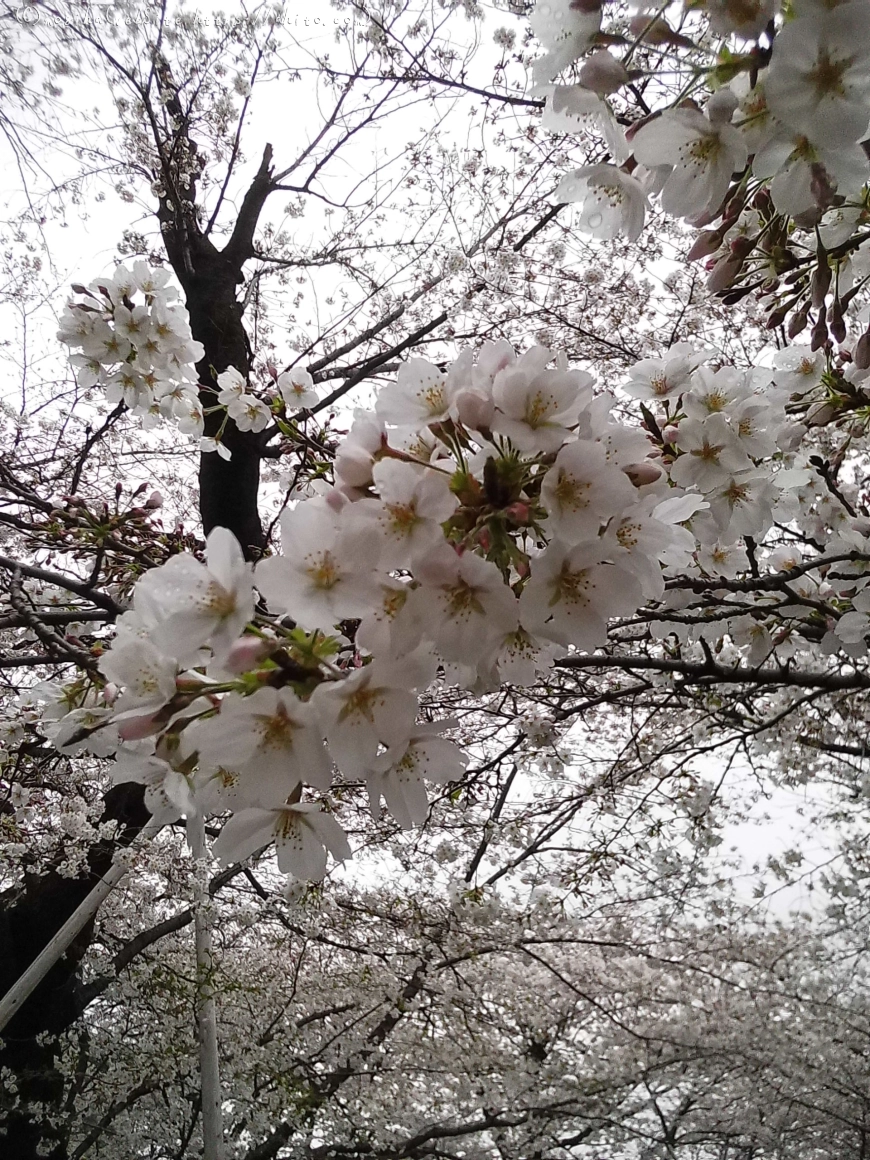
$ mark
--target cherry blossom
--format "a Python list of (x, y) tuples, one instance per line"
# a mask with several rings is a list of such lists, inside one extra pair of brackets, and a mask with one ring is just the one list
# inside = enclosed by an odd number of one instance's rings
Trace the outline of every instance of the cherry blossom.
[(288, 612), (305, 627), (328, 629), (342, 618), (365, 615), (375, 604), (375, 581), (373, 573), (379, 553), (376, 540), (371, 535), (363, 515), (355, 516), (352, 505), (337, 512), (323, 499), (314, 499), (300, 504), (280, 518), (283, 542), (293, 545), (293, 554), (271, 557), (260, 562), (256, 569), (256, 585), (274, 610)]
[(441, 656), (447, 660), (462, 660), (468, 656), (487, 652), (500, 634), (513, 630), (517, 623), (516, 599), (505, 585), (501, 574), (495, 565), (469, 552), (460, 555), (446, 544), (442, 544), (420, 559), (414, 571), (421, 585), (411, 596), (406, 607), (418, 619), (426, 636), (433, 640)]
[(581, 202), (581, 209), (576, 219), (578, 227), (595, 238), (603, 239), (625, 234), (630, 241), (635, 241), (642, 231), (648, 202), (643, 188), (637, 180), (613, 165), (598, 164), (585, 166), (566, 175), (561, 181), (554, 195), (557, 202)]
[(595, 443), (569, 443), (560, 450), (553, 465), (545, 476), (541, 489), (541, 497), (547, 509), (554, 534), (566, 544), (574, 545), (583, 540), (596, 539), (602, 524), (614, 513), (634, 502), (636, 491), (623, 472), (608, 462), (603, 445)]
[(737, 129), (726, 123), (712, 121), (697, 110), (682, 108), (668, 111), (638, 129), (631, 142), (635, 158), (642, 164), (649, 166), (669, 165), (673, 167), (662, 189), (662, 204), (666, 211), (679, 217), (694, 218), (716, 209), (726, 193), (733, 173), (741, 171), (747, 165), (747, 148)]
[(601, 9), (593, 5), (580, 7), (571, 0), (538, 0), (530, 19), (532, 30), (539, 41), (548, 50), (546, 55), (535, 62), (535, 76), (538, 81), (551, 80), (581, 55), (597, 34), (601, 23)]
[(568, 425), (577, 421), (580, 410), (588, 400), (592, 378), (584, 371), (546, 370), (552, 353), (544, 347), (533, 347), (511, 365), (498, 372), (494, 379), (493, 396), (498, 410), (492, 421), (492, 429), (508, 437), (522, 451), (556, 451), (568, 436)]
[(593, 650), (606, 642), (607, 622), (610, 617), (630, 613), (642, 603), (640, 584), (632, 573), (604, 561), (602, 546), (582, 544), (572, 548), (553, 542), (541, 557), (537, 558), (531, 578), (520, 599), (520, 610), (525, 627), (562, 644), (572, 644), (586, 651)]
[(302, 880), (319, 881), (325, 876), (328, 852), (341, 862), (352, 856), (345, 835), (337, 821), (313, 803), (298, 803), (270, 809), (253, 808), (240, 811), (225, 824), (213, 848), (216, 857), (223, 866), (243, 860), (274, 842), (276, 849), (279, 869)]
[(226, 529), (217, 526), (207, 539), (207, 564), (203, 565), (189, 555), (174, 556), (164, 567), (147, 572), (137, 588), (137, 608), (143, 599), (147, 603), (148, 613), (157, 620), (151, 634), (153, 641), (164, 655), (173, 657), (183, 666), (195, 659), (200, 648), (208, 642), (218, 656), (226, 653), (252, 617), (254, 606), (251, 565), (246, 563), (238, 543)]
[(312, 376), (302, 368), (294, 368), (279, 375), (276, 384), (281, 395), (287, 406), (296, 409), (304, 409), (316, 406), (319, 400)]
[(239, 774), (239, 791), (248, 805), (269, 806), (282, 803), (302, 781), (322, 789), (328, 789), (331, 782), (331, 764), (320, 734), (319, 720), (312, 706), (302, 701), (289, 689), (260, 688), (247, 697), (230, 695), (221, 701), (219, 716), (201, 722), (195, 732), (189, 730), (189, 744), (195, 744), (201, 761), (207, 768), (224, 768)]
[(856, 0), (829, 11), (800, 16), (784, 25), (776, 38), (766, 82), (767, 99), (771, 109), (778, 119), (812, 142), (832, 146), (845, 146), (858, 141), (865, 135), (870, 121), (870, 55), (866, 49), (867, 5), (861, 0)]

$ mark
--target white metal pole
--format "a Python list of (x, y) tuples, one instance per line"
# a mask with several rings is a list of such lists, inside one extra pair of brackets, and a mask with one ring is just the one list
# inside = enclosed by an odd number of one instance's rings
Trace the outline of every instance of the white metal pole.
[(134, 844), (117, 852), (110, 868), (37, 957), (31, 965), (10, 989), (0, 1002), (0, 1033), (33, 991), (63, 955), (83, 928), (96, 914), (103, 901), (128, 872), (127, 856), (137, 846), (141, 846), (155, 836), (162, 826), (152, 820), (140, 832)]
[(210, 900), (205, 848), (204, 820), (201, 813), (188, 817), (188, 835), (192, 853), (196, 862), (194, 884), (194, 920), (197, 975), (197, 1018), (200, 1059), (201, 1107), (203, 1138), (203, 1160), (224, 1160), (224, 1143), (221, 1088), (219, 1068), (217, 1023), (213, 981), (214, 961), (211, 932)]

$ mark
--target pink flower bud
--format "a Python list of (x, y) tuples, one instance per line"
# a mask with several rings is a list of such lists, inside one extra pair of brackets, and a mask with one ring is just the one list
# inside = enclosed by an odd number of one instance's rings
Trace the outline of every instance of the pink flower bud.
[(125, 741), (139, 740), (157, 733), (165, 724), (165, 720), (159, 720), (160, 713), (152, 713), (144, 715), (129, 717), (118, 722), (116, 726), (119, 737)]
[(529, 504), (519, 501), (517, 501), (505, 509), (505, 514), (509, 516), (515, 523), (522, 525), (527, 525), (530, 521), (530, 508)]
[(679, 431), (678, 427), (672, 424), (667, 424), (662, 431), (662, 436), (667, 443), (674, 444), (679, 435)]
[(719, 230), (706, 230), (699, 234), (686, 256), (688, 261), (693, 261), (708, 257), (715, 253), (722, 243), (722, 236)]
[(155, 510), (159, 508), (163, 505), (163, 497), (161, 493), (155, 490), (149, 496), (145, 502), (144, 506), (146, 510)]
[(646, 461), (641, 463), (631, 464), (621, 469), (635, 487), (641, 487), (656, 482), (662, 475), (662, 469), (650, 462)]
[(105, 703), (110, 706), (114, 703), (120, 693), (120, 689), (118, 685), (112, 682), (108, 682), (104, 687), (102, 696)]
[(729, 255), (720, 259), (713, 268), (707, 280), (707, 289), (712, 293), (717, 293), (730, 287), (738, 276), (742, 267), (742, 261), (736, 260)]
[(237, 640), (231, 647), (223, 662), (223, 667), (233, 673), (243, 673), (253, 668), (275, 648), (275, 641), (247, 635)]
[(809, 408), (806, 418), (806, 424), (809, 426), (822, 426), (826, 425), (836, 417), (837, 412), (835, 407), (831, 404), (827, 402), (818, 402)]
[(454, 403), (459, 421), (466, 427), (472, 430), (488, 429), (492, 421), (495, 409), (493, 401), (482, 394), (472, 390), (460, 390), (455, 397)]
[(629, 80), (629, 75), (624, 65), (609, 52), (605, 49), (601, 49), (588, 58), (580, 70), (579, 79), (581, 85), (601, 95), (606, 95), (616, 91)]

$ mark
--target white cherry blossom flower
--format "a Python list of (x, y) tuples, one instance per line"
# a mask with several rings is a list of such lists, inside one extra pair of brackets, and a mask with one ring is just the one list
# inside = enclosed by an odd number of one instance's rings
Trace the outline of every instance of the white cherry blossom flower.
[(206, 566), (187, 554), (172, 557), (165, 565), (147, 572), (138, 583), (133, 604), (138, 608), (141, 601), (146, 600), (149, 614), (158, 618), (151, 635), (154, 643), (163, 654), (176, 658), (182, 667), (195, 658), (200, 648), (208, 642), (217, 656), (225, 654), (240, 635), (253, 615), (254, 605), (251, 564), (246, 563), (237, 540), (225, 527), (215, 527), (207, 539)]
[(692, 373), (707, 359), (716, 353), (709, 349), (698, 349), (687, 343), (676, 343), (661, 357), (643, 359), (629, 368), (629, 381), (621, 387), (631, 398), (660, 400), (673, 398), (683, 393), (689, 385)]
[(213, 437), (201, 436), (199, 444), (199, 449), (201, 453), (211, 453), (215, 452), (222, 458), (227, 461), (231, 460), (231, 452), (219, 438)]
[(711, 121), (700, 112), (690, 109), (681, 108), (668, 111), (641, 127), (631, 140), (635, 159), (647, 166), (672, 165), (673, 169), (665, 182), (661, 195), (662, 205), (665, 211), (678, 217), (693, 218), (715, 211), (725, 196), (733, 174), (745, 168), (748, 154), (746, 146), (738, 130), (729, 124)]
[(619, 165), (630, 156), (631, 150), (626, 142), (624, 134), (607, 102), (582, 84), (548, 86), (544, 112), (542, 116), (541, 127), (549, 132), (582, 134), (597, 133), (605, 139), (611, 157)]
[(772, 135), (756, 154), (752, 166), (754, 176), (770, 181), (769, 190), (776, 209), (796, 216), (828, 201), (828, 192), (833, 189), (844, 196), (859, 192), (870, 175), (870, 163), (859, 144), (848, 142), (837, 145), (823, 140), (816, 144), (804, 136), (781, 131)]
[(230, 367), (217, 376), (217, 383), (219, 390), (217, 398), (219, 403), (227, 405), (241, 399), (247, 393), (247, 383), (245, 378), (235, 367)]
[(279, 375), (276, 384), (281, 395), (288, 407), (295, 409), (305, 409), (315, 407), (319, 400), (312, 376), (302, 368), (294, 368)]
[(870, 120), (870, 53), (867, 48), (868, 9), (863, 0), (857, 0), (827, 12), (803, 16), (786, 23), (776, 36), (766, 82), (767, 98), (771, 109), (780, 121), (815, 144), (833, 147), (853, 144), (865, 136)]
[(556, 451), (570, 436), (568, 425), (576, 423), (581, 409), (591, 397), (592, 377), (583, 371), (562, 369), (546, 370), (552, 352), (543, 347), (537, 346), (524, 353), (516, 362), (500, 371), (494, 379), (493, 396), (498, 409), (492, 421), (492, 430), (507, 436), (521, 451)]
[(377, 602), (375, 570), (380, 549), (364, 517), (355, 515), (352, 504), (336, 513), (326, 499), (317, 498), (299, 503), (295, 509), (284, 513), (281, 518), (282, 542), (289, 547), (286, 554), (261, 560), (256, 567), (256, 585), (273, 610), (287, 612), (306, 628), (327, 630), (343, 618), (365, 616)]
[(175, 660), (162, 654), (148, 639), (117, 644), (100, 657), (99, 666), (102, 673), (125, 690), (115, 703), (116, 710), (156, 710), (169, 702), (175, 696), (177, 667)]
[(772, 376), (772, 380), (775, 386), (791, 395), (804, 395), (819, 384), (827, 366), (824, 350), (812, 351), (806, 346), (792, 346), (776, 352), (773, 357), (774, 370)]
[(151, 330), (150, 311), (147, 305), (141, 304), (130, 309), (122, 305), (116, 306), (113, 315), (115, 331), (135, 345), (147, 338)]
[(719, 575), (729, 579), (736, 579), (738, 575), (749, 570), (749, 561), (747, 553), (739, 543), (734, 542), (726, 544), (718, 542), (712, 544), (700, 546), (696, 554), (698, 563), (702, 570), (709, 575)]
[(458, 501), (450, 491), (448, 477), (443, 473), (387, 458), (374, 465), (373, 480), (379, 496), (378, 500), (361, 500), (354, 509), (370, 519), (376, 529), (381, 545), (381, 565), (386, 568), (407, 567), (412, 557), (424, 553), (443, 538), (441, 525), (455, 511)]
[(497, 688), (504, 684), (522, 687), (533, 685), (540, 679), (540, 674), (547, 672), (555, 659), (562, 651), (559, 646), (528, 631), (522, 626), (504, 635), (498, 642), (493, 652), (478, 669), (483, 668), (488, 678), (487, 688)]
[(415, 617), (409, 613), (404, 612), (411, 589), (409, 581), (386, 575), (377, 579), (371, 610), (361, 621), (355, 636), (355, 645), (364, 652), (381, 657), (405, 655), (414, 649), (420, 641), (421, 629)]
[(752, 394), (752, 385), (744, 373), (733, 367), (724, 367), (718, 370), (707, 367), (699, 367), (691, 377), (689, 388), (683, 395), (682, 408), (690, 418), (701, 420), (712, 414), (729, 412)]
[(303, 702), (289, 689), (263, 687), (246, 697), (230, 694), (222, 700), (219, 715), (199, 722), (195, 730), (187, 729), (187, 744), (197, 747), (202, 765), (212, 768), (224, 768), (240, 774), (239, 793), (249, 805), (268, 806), (281, 804), (302, 781), (325, 791), (331, 783), (331, 763), (322, 739), (319, 720), (312, 705)]
[(606, 643), (608, 618), (627, 614), (638, 608), (643, 600), (640, 584), (632, 572), (602, 561), (602, 546), (581, 544), (572, 549), (554, 540), (541, 556), (534, 559), (531, 576), (520, 598), (520, 611), (523, 624), (527, 629), (563, 645), (572, 645), (589, 652)]
[(265, 429), (271, 420), (271, 411), (263, 402), (252, 395), (244, 394), (227, 405), (227, 413), (241, 431), (259, 432)]
[(760, 536), (770, 528), (773, 522), (773, 506), (778, 496), (778, 490), (767, 474), (751, 471), (731, 475), (714, 489), (706, 493), (711, 515), (717, 526), (722, 540), (726, 542), (737, 540), (741, 536)]
[(615, 166), (606, 164), (582, 166), (563, 177), (554, 194), (556, 202), (580, 203), (580, 211), (575, 220), (579, 229), (597, 239), (611, 239), (623, 233), (630, 241), (636, 240), (642, 232), (648, 203), (645, 191), (638, 181)]
[(636, 490), (622, 471), (608, 461), (602, 444), (582, 441), (568, 444), (560, 450), (553, 465), (545, 476), (541, 488), (542, 501), (549, 515), (549, 523), (555, 536), (566, 544), (573, 545), (583, 540), (596, 538), (603, 523), (636, 500)]
[(546, 55), (534, 62), (534, 75), (537, 82), (551, 80), (583, 54), (599, 31), (601, 20), (601, 7), (592, 7), (584, 10), (572, 0), (538, 0), (529, 20), (533, 33), (547, 51)]
[(85, 751), (100, 757), (110, 757), (119, 744), (118, 734), (113, 724), (114, 710), (95, 706), (83, 706), (65, 714), (57, 721), (53, 721), (50, 711), (43, 722), (43, 731), (58, 751), (69, 754)]
[(731, 473), (749, 469), (752, 465), (751, 460), (740, 447), (724, 415), (713, 414), (703, 421), (687, 418), (680, 422), (675, 442), (677, 447), (683, 452), (672, 464), (670, 474), (673, 481), (683, 487), (696, 486), (703, 492), (713, 489), (725, 481)]
[(515, 629), (517, 625), (517, 601), (495, 565), (469, 552), (459, 555), (446, 543), (438, 546), (419, 561), (413, 573), (421, 585), (407, 601), (422, 627), (424, 636), (432, 640), (444, 659), (475, 663), (480, 655), (489, 651), (500, 636)]
[(400, 426), (421, 427), (430, 423), (444, 420), (448, 415), (451, 401), (447, 373), (422, 358), (411, 358), (399, 368), (396, 382), (385, 387), (378, 396), (376, 404), (376, 414), (386, 422)]
[(162, 268), (152, 268), (146, 261), (138, 260), (133, 263), (131, 276), (133, 285), (144, 294), (150, 296), (161, 295), (164, 300), (168, 300), (176, 295), (175, 288), (170, 286), (170, 271)]
[(338, 862), (349, 859), (351, 854), (346, 836), (335, 818), (324, 812), (315, 803), (298, 803), (271, 809), (249, 809), (240, 811), (225, 824), (213, 847), (214, 854), (221, 865), (226, 866), (241, 861), (274, 842), (279, 869), (303, 881), (320, 881), (326, 872), (327, 850)]
[(190, 788), (185, 777), (164, 760), (152, 754), (142, 753), (127, 747), (119, 747), (111, 772), (113, 783), (117, 785), (131, 782), (144, 785), (144, 803), (155, 821), (161, 824), (169, 824), (192, 811), (193, 803)]
[(445, 723), (435, 722), (417, 726), (408, 738), (399, 745), (392, 747), (375, 760), (366, 774), (366, 779), (372, 816), (377, 819), (381, 797), (394, 817), (405, 830), (425, 821), (428, 811), (428, 801), (423, 779), (441, 784), (460, 779), (468, 762), (467, 756), (453, 743), (440, 735)]
[(318, 713), (333, 758), (344, 774), (350, 777), (358, 777), (374, 762), (380, 746), (395, 746), (405, 741), (413, 731), (418, 704), (413, 688), (427, 685), (434, 672), (434, 663), (425, 671), (409, 663), (376, 660), (339, 680), (322, 684), (314, 692), (311, 703)]

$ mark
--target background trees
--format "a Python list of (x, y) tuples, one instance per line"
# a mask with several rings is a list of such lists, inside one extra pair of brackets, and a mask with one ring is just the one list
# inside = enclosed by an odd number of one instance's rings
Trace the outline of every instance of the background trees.
[[(35, 677), (66, 682), (89, 669), (138, 576), (181, 550), (200, 550), (199, 527), (230, 526), (252, 558), (268, 545), (288, 487), (325, 473), (351, 402), (364, 401), (413, 353), (443, 365), (465, 344), (503, 337), (526, 347), (534, 337), (596, 368), (609, 387), (635, 362), (683, 339), (716, 344), (726, 360), (750, 366), (765, 341), (754, 301), (712, 302), (692, 270), (666, 261), (686, 247), (680, 228), (661, 222), (635, 246), (589, 247), (551, 195), (569, 165), (606, 158), (600, 133), (578, 139), (542, 131), (524, 72), (534, 46), (478, 30), (473, 11), (412, 4), (325, 9), (339, 33), (306, 46), (265, 7), (218, 22), (163, 10), (113, 27), (62, 7), (39, 4), (34, 25), (6, 10), (3, 132), (25, 196), (6, 243), (6, 311), (17, 320), (2, 463), (8, 740), (4, 768), (4, 990), (146, 820), (138, 787), (109, 789), (100, 759), (57, 752), (36, 706), (57, 700)], [(426, 712), (454, 714), (474, 756), (467, 775), (442, 791), (426, 829), (404, 837), (387, 817), (372, 823), (353, 791), (340, 802), (363, 867), (360, 878), (285, 902), (272, 875), (233, 870), (215, 878), (229, 1141), (236, 1155), (453, 1155), (596, 1155), (629, 1147), (649, 1155), (837, 1155), (865, 1149), (861, 1075), (863, 919), (853, 913), (863, 871), (864, 660), (818, 647), (841, 610), (838, 591), (801, 588), (802, 571), (766, 569), (761, 550), (733, 575), (701, 569), (671, 580), (669, 601), (614, 627), (607, 651), (568, 658), (537, 686), (473, 697), (444, 681), (430, 692)], [(199, 1090), (192, 1054), (189, 869), (176, 836), (149, 850), (139, 876), (81, 939), (8, 1030), (3, 1051), (8, 1143), (20, 1155), (197, 1155)], [(133, 419), (45, 360), (42, 303), (60, 306), (70, 259), (56, 242), (58, 219), (103, 213), (107, 195), (133, 208), (110, 226), (121, 257), (166, 262), (185, 295), (205, 389), (232, 365), (263, 393), (287, 365), (307, 368), (322, 394), (314, 414), (256, 433), (224, 428), (231, 459), (202, 454), (196, 491), (186, 437)], [(712, 855), (727, 810), (748, 808), (736, 774), (770, 793), (779, 783), (831, 785), (811, 806), (836, 827), (832, 931), (748, 926)], [(820, 432), (815, 526), (773, 535), (822, 556), (835, 518), (862, 515), (860, 431)], [(748, 643), (709, 627), (745, 615), (747, 632), (766, 599), (767, 633), (799, 620), (804, 654), (741, 659)], [(646, 81), (618, 113), (633, 120), (650, 96)], [(366, 884), (388, 870), (405, 880), (379, 892)], [(802, 870), (798, 849), (777, 865), (783, 877)], [(664, 650), (650, 624), (673, 625)], [(223, 417), (209, 413), (204, 431), (215, 435)]]

